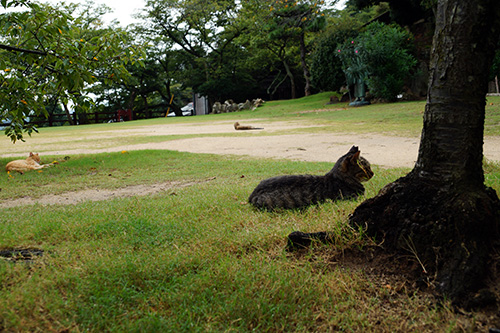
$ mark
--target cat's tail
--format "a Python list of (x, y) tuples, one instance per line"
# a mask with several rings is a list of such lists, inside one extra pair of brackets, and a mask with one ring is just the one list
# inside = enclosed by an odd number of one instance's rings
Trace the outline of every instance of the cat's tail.
[(288, 235), (286, 250), (291, 251), (306, 248), (310, 246), (313, 242), (317, 242), (326, 244), (334, 242), (333, 234), (326, 232), (307, 233), (296, 231)]

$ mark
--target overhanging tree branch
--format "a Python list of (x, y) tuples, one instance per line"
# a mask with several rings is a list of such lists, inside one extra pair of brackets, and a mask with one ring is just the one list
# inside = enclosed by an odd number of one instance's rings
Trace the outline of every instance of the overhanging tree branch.
[(6, 50), (10, 52), (16, 52), (32, 54), (41, 55), (45, 56), (49, 54), (48, 53), (43, 51), (26, 49), (22, 48), (15, 47), (7, 45), (1, 44), (0, 45), (0, 49), (2, 49)]

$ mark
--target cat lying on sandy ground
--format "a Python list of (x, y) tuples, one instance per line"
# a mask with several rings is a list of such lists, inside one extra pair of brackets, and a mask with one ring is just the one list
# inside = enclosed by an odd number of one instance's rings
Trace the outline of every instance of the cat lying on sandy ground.
[(29, 157), (24, 160), (15, 160), (8, 163), (7, 162), (6, 169), (7, 172), (16, 171), (22, 174), (26, 171), (37, 170), (50, 166), (51, 165), (45, 164), (46, 165), (41, 164), (41, 160), (38, 153), (34, 153), (30, 152)]
[(261, 130), (264, 128), (259, 128), (251, 126), (240, 125), (239, 122), (235, 122), (234, 125), (235, 130)]

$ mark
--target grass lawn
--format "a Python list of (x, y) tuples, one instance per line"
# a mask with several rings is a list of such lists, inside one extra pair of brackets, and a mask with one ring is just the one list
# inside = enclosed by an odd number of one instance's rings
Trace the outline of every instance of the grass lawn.
[[(139, 184), (154, 184), (165, 181), (189, 182), (189, 186), (174, 188), (154, 195), (119, 198), (73, 205), (34, 205), (0, 209), (0, 251), (16, 249), (42, 250), (26, 261), (0, 257), (0, 331), (134, 331), (157, 332), (235, 331), (336, 331), (427, 332), (487, 330), (492, 325), (499, 325), (498, 318), (488, 313), (453, 311), (446, 302), (439, 302), (426, 290), (418, 290), (401, 276), (376, 276), (363, 269), (363, 261), (355, 267), (342, 260), (353, 253), (377, 247), (359, 231), (347, 225), (348, 216), (364, 199), (374, 196), (383, 186), (407, 173), (408, 169), (383, 169), (374, 167), (375, 177), (365, 184), (366, 196), (356, 200), (325, 203), (302, 211), (268, 213), (256, 210), (246, 203), (249, 194), (261, 179), (282, 174), (325, 174), (333, 164), (161, 151), (132, 151), (130, 152), (73, 156), (68, 161), (44, 170), (17, 175), (0, 174), (0, 202), (28, 196), (37, 197), (87, 189), (110, 189)], [(385, 131), (395, 135), (420, 132), (423, 102), (380, 104), (354, 110), (337, 105), (324, 106), (325, 93), (295, 101), (273, 102), (256, 111), (171, 120), (180, 123), (191, 123), (254, 118), (267, 121), (288, 120), (306, 116), (311, 123), (327, 124), (343, 131), (382, 131), (377, 123), (383, 121)], [(285, 252), (286, 236), (294, 230), (308, 231), (330, 231), (336, 234), (335, 246), (316, 246), (309, 250), (293, 253)], [(486, 135), (500, 134), (500, 98), (490, 98), (487, 105)], [(67, 131), (106, 130), (111, 124), (47, 129), (48, 136), (69, 135)], [(500, 167), (493, 163), (485, 163), (486, 183), (500, 191)], [(139, 126), (155, 125), (165, 119), (117, 124), (125, 130)], [(340, 110), (336, 112), (321, 112), (326, 107)], [(2, 158), (0, 164), (2, 168), (9, 159)]]

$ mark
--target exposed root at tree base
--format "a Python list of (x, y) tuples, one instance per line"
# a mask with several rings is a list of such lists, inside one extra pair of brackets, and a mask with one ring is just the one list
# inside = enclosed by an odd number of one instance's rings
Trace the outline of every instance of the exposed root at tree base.
[(486, 281), (488, 277), (496, 274), (491, 265), (493, 252), (498, 248), (498, 226), (500, 210), (500, 202), (495, 192), (489, 188), (444, 189), (436, 182), (426, 182), (411, 175), (400, 179), (381, 190), (377, 196), (367, 200), (357, 207), (349, 220), (353, 225), (366, 228), (367, 235), (383, 242), (385, 249), (393, 253), (410, 253), (420, 263), (424, 271), (435, 276), (435, 287), (443, 296), (451, 299), (455, 305), (469, 308), (490, 306), (496, 303), (493, 291), (487, 290)]

